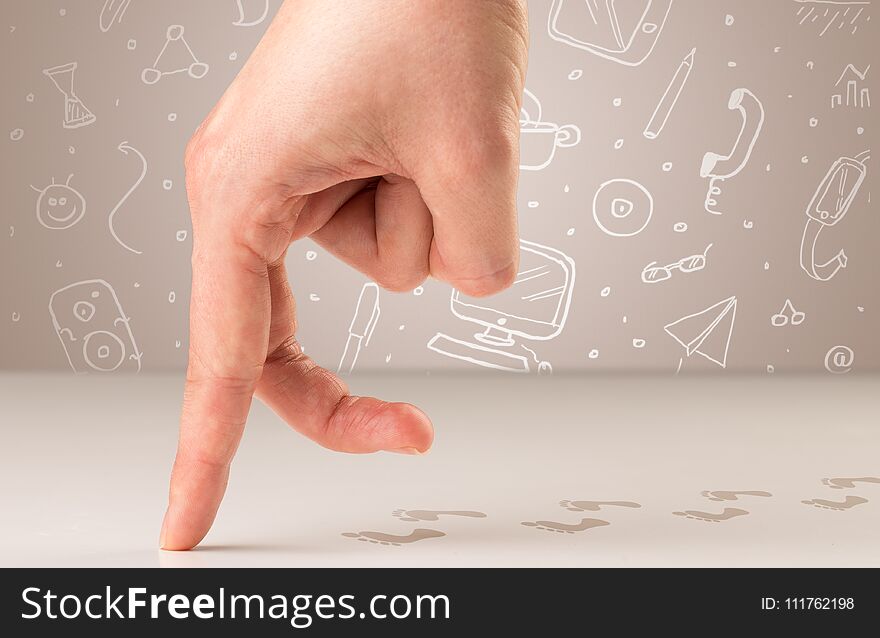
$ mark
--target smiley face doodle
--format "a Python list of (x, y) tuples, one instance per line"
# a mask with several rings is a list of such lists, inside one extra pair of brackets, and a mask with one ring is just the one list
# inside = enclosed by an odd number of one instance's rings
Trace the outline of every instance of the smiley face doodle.
[(53, 230), (64, 230), (73, 226), (81, 220), (85, 213), (86, 207), (85, 197), (69, 184), (73, 176), (71, 173), (64, 184), (55, 184), (54, 177), (51, 184), (42, 189), (31, 186), (39, 195), (36, 204), (36, 215), (38, 220), (43, 227)]

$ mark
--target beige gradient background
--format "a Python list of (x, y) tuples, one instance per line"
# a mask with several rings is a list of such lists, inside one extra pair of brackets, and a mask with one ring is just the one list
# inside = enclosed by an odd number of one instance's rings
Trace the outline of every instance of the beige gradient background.
[[(547, 28), (550, 0), (531, 0), (531, 61), (527, 87), (541, 99), (544, 121), (578, 125), (584, 136), (579, 146), (560, 150), (545, 171), (521, 172), (519, 204), (522, 238), (561, 250), (578, 264), (568, 322), (557, 339), (543, 342), (522, 341), (557, 370), (646, 370), (674, 373), (684, 352), (662, 327), (735, 294), (739, 302), (727, 362), (727, 371), (825, 372), (825, 354), (840, 344), (854, 351), (853, 373), (880, 369), (878, 218), (871, 200), (876, 157), (846, 219), (822, 235), (819, 246), (825, 259), (845, 247), (850, 265), (829, 282), (812, 281), (799, 267), (799, 248), (808, 202), (833, 161), (876, 147), (875, 108), (830, 108), (835, 83), (848, 63), (862, 70), (877, 62), (878, 40), (869, 4), (859, 18), (857, 32), (835, 26), (820, 35), (828, 19), (798, 24), (806, 8), (794, 0), (675, 0), (655, 49), (641, 66), (627, 67), (550, 39)], [(183, 368), (186, 363), (190, 236), (178, 242), (178, 231), (190, 230), (181, 157), (188, 137), (244, 63), (266, 26), (239, 27), (236, 0), (133, 0), (122, 21), (103, 33), (98, 18), (105, 0), (0, 0), (0, 181), (0, 368), (71, 371), (47, 309), (51, 293), (78, 281), (103, 278), (115, 289), (140, 350), (144, 372)], [(472, 365), (428, 351), (426, 343), (438, 330), (463, 340), (480, 328), (451, 315), (447, 285), (428, 281), (421, 295), (380, 293), (381, 314), (370, 345), (360, 353), (359, 370), (472, 370)], [(301, 340), (308, 352), (328, 368), (338, 364), (359, 292), (366, 279), (307, 241), (291, 247), (288, 263), (300, 310)], [(716, 217), (702, 210), (708, 182), (698, 174), (705, 151), (728, 152), (740, 127), (739, 116), (726, 108), (729, 94), (743, 86), (761, 99), (767, 119), (746, 169), (724, 185), (724, 214)], [(615, 177), (639, 181), (654, 195), (654, 215), (644, 232), (626, 239), (602, 233), (592, 218), (592, 199), (600, 184)], [(181, 24), (194, 53), (211, 68), (202, 80), (173, 74), (148, 87), (140, 72), (154, 62), (171, 24)], [(36, 217), (37, 188), (72, 175), (72, 184), (88, 201), (83, 219), (67, 230), (44, 229)], [(72, 130), (62, 128), (63, 98), (41, 70), (76, 60), (75, 91), (97, 118), (95, 124)], [(648, 141), (641, 133), (681, 59), (695, 46), (695, 66), (661, 137)], [(665, 264), (702, 251), (713, 242), (705, 270), (650, 286), (639, 281), (642, 268), (653, 260)], [(141, 255), (126, 251), (109, 235), (108, 214), (141, 173), (138, 159), (117, 149), (125, 140), (149, 162), (146, 178), (117, 212), (116, 229)], [(807, 318), (799, 327), (774, 328), (769, 321), (788, 297)], [(686, 371), (720, 373), (717, 365), (694, 355), (683, 363)], [(244, 0), (246, 10), (258, 12), (263, 0)], [(876, 94), (872, 67), (863, 84)], [(678, 221), (689, 225), (685, 233), (672, 231)], [(94, 322), (113, 322), (99, 313)]]

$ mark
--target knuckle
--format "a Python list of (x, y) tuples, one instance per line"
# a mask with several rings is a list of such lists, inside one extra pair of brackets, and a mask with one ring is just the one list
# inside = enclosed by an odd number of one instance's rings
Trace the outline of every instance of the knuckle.
[(510, 125), (500, 117), (495, 117), (490, 114), (482, 114), (468, 124), (462, 125), (450, 135), (449, 142), (444, 150), (445, 161), (441, 163), (451, 173), (445, 176), (454, 179), (471, 179), (480, 175), (515, 175), (518, 163), (518, 133), (513, 131)]
[(391, 266), (381, 268), (376, 274), (375, 278), (380, 287), (391, 292), (408, 292), (413, 290), (423, 283), (427, 277), (427, 268), (413, 267), (415, 268), (403, 268)]

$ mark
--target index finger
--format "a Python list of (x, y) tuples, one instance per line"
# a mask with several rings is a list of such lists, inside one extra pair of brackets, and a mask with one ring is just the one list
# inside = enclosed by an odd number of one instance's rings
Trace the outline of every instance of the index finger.
[(268, 340), (271, 306), (267, 264), (254, 253), (228, 236), (208, 231), (207, 236), (194, 232), (193, 273), (190, 326), (191, 337), (188, 367), (177, 454), (172, 473), (168, 507), (162, 527), (160, 547), (171, 550), (190, 549), (200, 542), (211, 526), (226, 488), (230, 464), (239, 444), (256, 386), (262, 372)]

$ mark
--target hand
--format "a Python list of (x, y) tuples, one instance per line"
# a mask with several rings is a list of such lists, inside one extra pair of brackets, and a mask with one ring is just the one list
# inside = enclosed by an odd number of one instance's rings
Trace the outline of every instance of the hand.
[(178, 447), (160, 545), (169, 550), (190, 549), (200, 542), (214, 521), (254, 393), (297, 430), (326, 448), (355, 454), (384, 450), (418, 454), (430, 448), (434, 433), (428, 417), (412, 405), (349, 395), (342, 381), (304, 355), (296, 340), (295, 308), (283, 261), (292, 241), (307, 236), (390, 291), (407, 291), (417, 286), (430, 274), (473, 296), (490, 294), (511, 285), (518, 263), (515, 195), (518, 172), (518, 124), (528, 42), (524, 0), (287, 0), (248, 62), (189, 143), (186, 155), (187, 183), (194, 237), (190, 353)]

